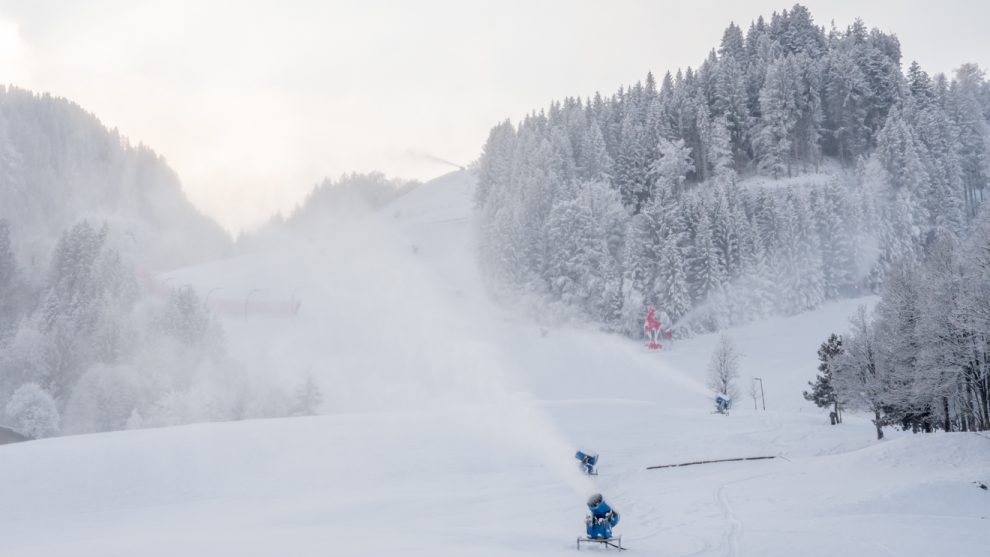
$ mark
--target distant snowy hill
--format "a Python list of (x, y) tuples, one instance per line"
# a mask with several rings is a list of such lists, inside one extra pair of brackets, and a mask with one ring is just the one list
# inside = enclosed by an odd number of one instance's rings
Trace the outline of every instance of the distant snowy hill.
[(632, 336), (640, 333), (642, 306), (652, 306), (682, 327), (705, 333), (772, 315), (792, 315), (820, 307), (824, 303), (878, 291), (899, 265), (914, 265), (973, 233), (990, 176), (990, 84), (979, 67), (963, 63), (950, 75), (930, 75), (917, 63), (903, 59), (898, 37), (857, 20), (845, 28), (819, 24), (806, 6), (799, 4), (742, 26), (730, 22), (720, 41), (697, 66), (654, 74), (611, 93), (563, 97), (515, 122), (504, 120), (493, 126), (478, 163), (482, 262), (508, 298), (537, 296), (567, 306), (603, 327)]
[(347, 218), (351, 216), (377, 210), (417, 187), (418, 182), (390, 179), (380, 172), (364, 174), (353, 173), (334, 180), (327, 178), (313, 188), (307, 197), (287, 216), (276, 215), (258, 229), (248, 231), (238, 237), (237, 246), (239, 252), (253, 251), (265, 246), (271, 246), (280, 242), (288, 235), (295, 234), (302, 235), (318, 233), (334, 221)]
[(91, 219), (95, 225), (106, 220), (116, 238), (116, 244), (129, 256), (149, 269), (164, 269), (219, 257), (229, 249), (230, 239), (218, 225), (197, 211), (183, 195), (179, 179), (160, 157), (145, 146), (132, 146), (114, 130), (107, 130), (95, 116), (67, 100), (11, 87), (1, 87), (0, 92), (0, 218), (9, 221), (14, 242), (28, 259), (36, 258), (35, 266), (44, 269), (49, 251), (61, 234), (81, 219)]

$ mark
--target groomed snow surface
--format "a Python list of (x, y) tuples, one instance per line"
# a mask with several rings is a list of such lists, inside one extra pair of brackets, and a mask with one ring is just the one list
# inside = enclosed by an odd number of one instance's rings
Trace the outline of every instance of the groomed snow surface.
[[(634, 554), (669, 556), (980, 556), (990, 554), (990, 495), (973, 482), (990, 482), (990, 438), (963, 433), (923, 435), (892, 432), (879, 443), (867, 418), (848, 415), (842, 426), (830, 427), (826, 415), (799, 395), (816, 370), (816, 349), (829, 332), (845, 330), (847, 318), (863, 300), (838, 303), (794, 318), (777, 318), (729, 331), (743, 353), (740, 385), (745, 393), (750, 376), (764, 379), (767, 411), (758, 410), (744, 393), (730, 416), (714, 415), (704, 376), (715, 336), (694, 337), (652, 354), (637, 342), (572, 325), (540, 325), (496, 307), (484, 293), (475, 258), (470, 175), (460, 171), (421, 186), (383, 210), (285, 240), (260, 253), (168, 274), (170, 284), (191, 284), (204, 295), (303, 300), (298, 316), (227, 315), (225, 321), (231, 355), (247, 363), (249, 375), (264, 375), (290, 388), (311, 372), (324, 391), (326, 416), (207, 424), (70, 437), (0, 446), (0, 556), (47, 556), (572, 555), (583, 526), (586, 497), (599, 490), (623, 516), (615, 531)], [(650, 470), (647, 466), (711, 459), (773, 455), (775, 459)], [(583, 477), (572, 454), (579, 448), (600, 453), (600, 476)]]

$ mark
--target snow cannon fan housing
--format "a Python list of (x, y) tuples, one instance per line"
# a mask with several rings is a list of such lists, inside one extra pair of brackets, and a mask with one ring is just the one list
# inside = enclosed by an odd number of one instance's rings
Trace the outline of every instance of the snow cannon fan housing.
[(591, 514), (586, 520), (588, 527), (588, 537), (592, 539), (597, 538), (608, 539), (612, 537), (612, 529), (619, 521), (619, 513), (611, 508), (609, 504), (605, 502), (601, 494), (595, 494), (590, 497), (587, 503)]

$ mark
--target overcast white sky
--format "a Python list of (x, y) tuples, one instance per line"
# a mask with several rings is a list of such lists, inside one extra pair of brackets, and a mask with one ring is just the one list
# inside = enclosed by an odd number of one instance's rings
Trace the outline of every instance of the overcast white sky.
[[(425, 153), (462, 163), (475, 159), (491, 125), (506, 117), (515, 119), (562, 96), (609, 92), (653, 72), (699, 64), (731, 20), (747, 28), (751, 19), (792, 6), (788, 1), (740, 0), (646, 1), (624, 0), (494, 1), (483, 4), (460, 0), (376, 1), (209, 1), (170, 0), (0, 1), (0, 81), (70, 98), (128, 137), (154, 147), (178, 171), (190, 200), (233, 232), (260, 223), (274, 211), (292, 208), (321, 177), (378, 169), (390, 175), (426, 180), (450, 169), (416, 153)], [(990, 68), (990, 3), (958, 0), (914, 1), (810, 0), (806, 2), (819, 24), (846, 26), (858, 15), (868, 24), (899, 35), (906, 62), (916, 58), (929, 72), (950, 71), (964, 61)]]

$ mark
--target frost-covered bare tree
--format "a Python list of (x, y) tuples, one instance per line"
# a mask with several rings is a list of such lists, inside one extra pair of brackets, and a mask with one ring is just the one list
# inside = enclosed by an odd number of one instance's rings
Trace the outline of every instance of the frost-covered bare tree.
[(990, 430), (990, 285), (990, 211), (983, 208), (970, 228), (968, 239), (959, 240), (947, 233), (933, 240), (920, 263), (905, 259), (891, 267), (885, 281), (880, 301), (872, 317), (862, 310), (854, 317), (852, 334), (844, 338), (842, 355), (837, 359), (832, 378), (838, 393), (858, 409), (873, 413), (880, 437), (882, 425), (895, 425), (915, 431)]
[(891, 387), (891, 377), (888, 369), (880, 358), (880, 348), (876, 336), (876, 329), (865, 306), (860, 306), (851, 321), (852, 331), (844, 337), (844, 351), (836, 360), (834, 369), (837, 393), (846, 401), (850, 408), (870, 412), (873, 416), (873, 420), (878, 440), (883, 438), (883, 427), (886, 423), (885, 418), (885, 410)]
[(736, 383), (739, 376), (739, 362), (741, 355), (732, 339), (726, 334), (722, 334), (715, 349), (712, 354), (708, 368), (708, 386), (716, 392), (728, 395), (730, 399), (736, 400), (739, 395), (738, 388)]

